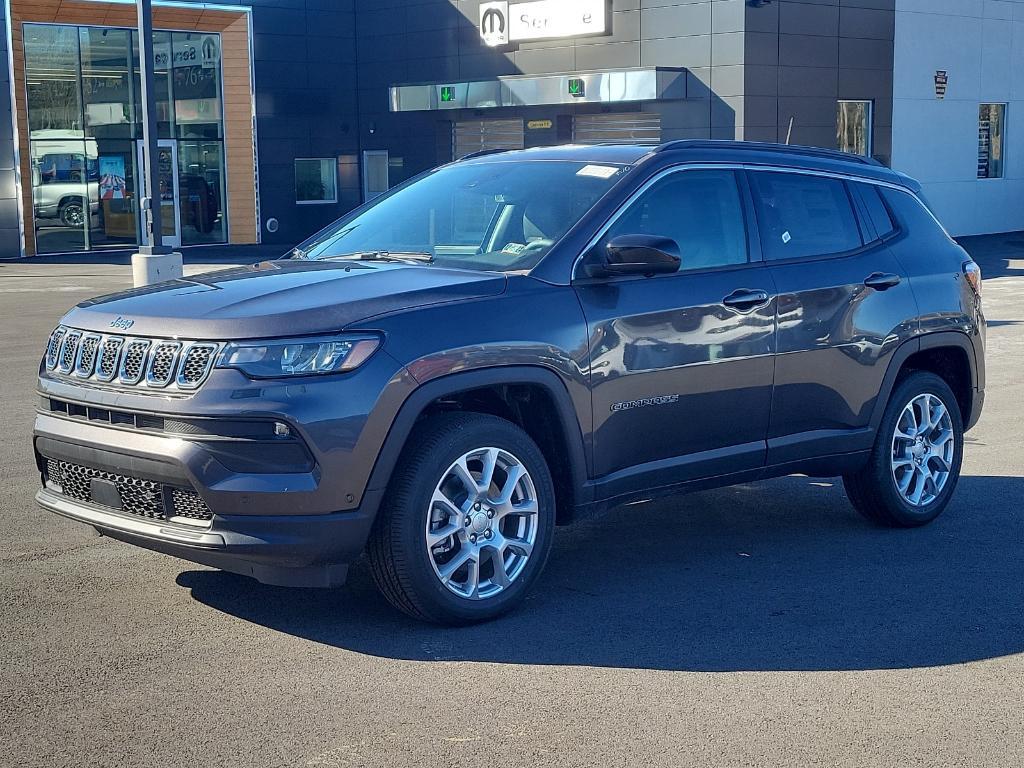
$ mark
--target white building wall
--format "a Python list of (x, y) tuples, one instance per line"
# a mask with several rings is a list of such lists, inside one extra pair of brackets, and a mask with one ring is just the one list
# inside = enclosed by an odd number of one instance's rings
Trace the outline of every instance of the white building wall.
[[(940, 218), (954, 236), (1024, 229), (1024, 0), (897, 0), (894, 57), (892, 167), (918, 179)], [(986, 102), (1006, 102), (1004, 138), (1004, 179), (977, 179), (978, 106)], [(936, 99), (934, 79), (936, 70), (948, 71), (948, 88), (944, 99)]]

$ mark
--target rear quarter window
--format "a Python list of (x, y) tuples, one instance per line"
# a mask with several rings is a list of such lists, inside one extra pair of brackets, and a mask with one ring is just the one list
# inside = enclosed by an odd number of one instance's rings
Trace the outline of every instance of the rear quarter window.
[(880, 192), (888, 207), (897, 220), (900, 227), (915, 246), (915, 252), (928, 253), (930, 248), (948, 248), (951, 242), (945, 231), (924, 205), (909, 192), (885, 187)]
[(750, 174), (765, 259), (782, 260), (830, 255), (855, 250), (864, 244), (845, 182), (828, 177), (797, 173), (757, 171)]
[(882, 198), (879, 188), (872, 184), (856, 183), (855, 187), (858, 191), (863, 202), (870, 223), (874, 229), (876, 238), (881, 239), (886, 237), (896, 230), (896, 226)]

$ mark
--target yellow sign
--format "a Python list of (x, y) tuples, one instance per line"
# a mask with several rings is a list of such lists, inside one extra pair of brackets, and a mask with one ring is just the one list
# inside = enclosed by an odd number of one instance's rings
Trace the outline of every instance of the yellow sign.
[(546, 119), (544, 120), (532, 120), (527, 123), (527, 128), (533, 130), (548, 129), (552, 128), (553, 124), (552, 120)]

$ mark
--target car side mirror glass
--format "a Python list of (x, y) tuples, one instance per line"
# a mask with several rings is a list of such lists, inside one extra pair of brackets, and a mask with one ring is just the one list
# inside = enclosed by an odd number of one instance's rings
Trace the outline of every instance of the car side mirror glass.
[(589, 258), (585, 264), (585, 272), (590, 277), (602, 277), (632, 275), (650, 276), (677, 272), (681, 264), (678, 244), (671, 238), (656, 235), (634, 234), (616, 236)]

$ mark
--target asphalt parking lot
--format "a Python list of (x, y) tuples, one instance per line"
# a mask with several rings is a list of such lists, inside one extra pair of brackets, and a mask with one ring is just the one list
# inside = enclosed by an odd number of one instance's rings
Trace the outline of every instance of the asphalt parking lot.
[(838, 482), (794, 477), (622, 508), (594, 521), (558, 532), (549, 565), (534, 594), (516, 614), (483, 626), (453, 631), (417, 624), (392, 611), (375, 593), (365, 565), (354, 567), (348, 586), (331, 592), (276, 589), (98, 537), (92, 530), (37, 509), (32, 499), (39, 480), (30, 454), (35, 371), (47, 333), (73, 302), (129, 285), (128, 268), (99, 264), (0, 264), (0, 390), (9, 398), (0, 418), (0, 765), (23, 766), (853, 766), (1011, 766), (1024, 764), (1024, 617), (1024, 235), (991, 237), (970, 244), (985, 272), (984, 296), (989, 322), (987, 411), (968, 439), (961, 485), (947, 513), (925, 530), (893, 531), (871, 527), (855, 515)]

